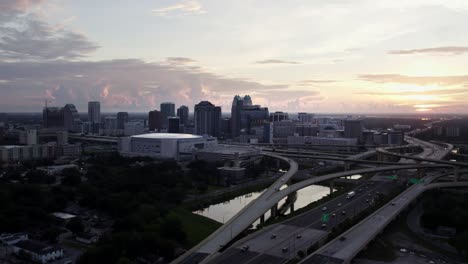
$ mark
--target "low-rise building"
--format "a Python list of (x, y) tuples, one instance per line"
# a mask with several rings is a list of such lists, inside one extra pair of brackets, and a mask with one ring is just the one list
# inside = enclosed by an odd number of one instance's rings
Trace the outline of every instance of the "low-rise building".
[(31, 256), (31, 260), (44, 264), (48, 262), (56, 260), (62, 258), (64, 254), (62, 248), (52, 246), (48, 245), (38, 242), (30, 240), (22, 240), (12, 245), (13, 252), (17, 255), (21, 255), (25, 253)]
[(52, 143), (47, 144), (37, 145), (20, 146), (16, 145), (0, 146), (0, 161), (8, 163), (15, 162), (19, 162), (32, 160), (47, 159), (54, 159), (56, 156), (56, 144)]
[(252, 162), (256, 161), (261, 158), (261, 151), (252, 147), (242, 146), (222, 145), (218, 145), (218, 146), (206, 149), (199, 149), (195, 150), (194, 154), (196, 159), (210, 161), (208, 162), (225, 161), (232, 161), (236, 162), (239, 167), (243, 167), (247, 165)]

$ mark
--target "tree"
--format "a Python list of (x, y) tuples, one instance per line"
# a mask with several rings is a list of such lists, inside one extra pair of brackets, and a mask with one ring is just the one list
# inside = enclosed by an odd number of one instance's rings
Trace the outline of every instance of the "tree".
[(81, 174), (77, 169), (73, 168), (67, 168), (69, 169), (64, 169), (62, 172), (63, 180), (62, 178), (62, 183), (63, 185), (72, 186), (78, 186), (81, 182)]
[(76, 217), (70, 220), (66, 226), (67, 228), (75, 234), (80, 233), (84, 231), (84, 226), (80, 218)]
[(61, 230), (58, 228), (52, 227), (50, 228), (49, 228), (42, 234), (41, 239), (44, 240), (45, 240), (50, 243), (57, 243), (57, 239), (60, 234), (61, 234)]

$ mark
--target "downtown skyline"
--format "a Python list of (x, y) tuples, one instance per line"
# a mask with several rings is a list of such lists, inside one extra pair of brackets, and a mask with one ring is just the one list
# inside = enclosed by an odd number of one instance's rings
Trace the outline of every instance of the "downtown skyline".
[(468, 3), (461, 1), (378, 1), (295, 1), (203, 1), (187, 0), (126, 2), (126, 3), (79, 1), (18, 0), (0, 4), (0, 112), (38, 112), (47, 98), (54, 105), (75, 104), (78, 109), (85, 109), (88, 101), (100, 101), (105, 111), (145, 112), (159, 108), (160, 103), (168, 101), (192, 107), (201, 101), (207, 100), (222, 107), (224, 112), (229, 112), (234, 94), (251, 94), (257, 104), (269, 107), (270, 111), (335, 113), (468, 113), (468, 76), (467, 72), (468, 38), (463, 27), (468, 23)]

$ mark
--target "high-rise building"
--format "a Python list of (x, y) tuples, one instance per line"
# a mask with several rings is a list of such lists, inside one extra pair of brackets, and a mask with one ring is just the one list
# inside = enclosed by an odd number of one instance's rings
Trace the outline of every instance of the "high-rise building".
[(108, 116), (104, 117), (104, 128), (108, 130), (113, 130), (117, 129), (117, 118), (113, 116)]
[(268, 108), (264, 107), (260, 107), (259, 105), (244, 105), (242, 110), (240, 111), (240, 115), (241, 123), (240, 121), (241, 129), (241, 134), (250, 134), (251, 132), (251, 128), (254, 127), (259, 126), (263, 126), (263, 124), (268, 122), (269, 117), (269, 113)]
[(177, 109), (177, 115), (180, 119), (180, 124), (182, 125), (186, 125), (188, 124), (189, 112), (189, 108), (187, 106), (183, 105)]
[(67, 131), (76, 132), (80, 131), (81, 121), (78, 111), (74, 104), (66, 104), (64, 108), (64, 126)]
[(180, 118), (178, 117), (169, 117), (168, 122), (168, 133), (180, 133)]
[(117, 115), (117, 129), (124, 129), (124, 124), (128, 122), (129, 118), (128, 112), (118, 112)]
[(300, 113), (298, 113), (298, 120), (302, 122), (310, 123), (314, 122), (314, 116), (315, 118), (314, 114), (302, 112)]
[(100, 102), (94, 101), (90, 102), (88, 102), (88, 122), (90, 123), (91, 129), (90, 133), (99, 133), (99, 130), (101, 121)]
[(43, 127), (46, 128), (64, 128), (64, 111), (62, 107), (45, 107), (43, 110)]
[(31, 130), (21, 131), (19, 134), (19, 143), (25, 145), (36, 145), (37, 143), (37, 130), (33, 129), (29, 129)]
[(231, 113), (231, 131), (232, 137), (237, 137), (240, 135), (241, 125), (241, 118), (240, 114), (243, 107), (244, 102), (239, 95), (236, 95), (233, 100), (232, 104)]
[(244, 106), (249, 106), (253, 105), (250, 95), (245, 95), (243, 99), (244, 103), (243, 102)]
[(359, 140), (362, 138), (363, 128), (362, 120), (358, 119), (348, 119), (344, 120), (344, 134), (345, 138), (356, 138)]
[(148, 122), (149, 130), (152, 131), (159, 131), (163, 126), (163, 115), (160, 111), (156, 110), (152, 110), (154, 111), (150, 111), (148, 115)]
[(208, 135), (218, 137), (220, 132), (221, 112), (221, 107), (216, 106), (211, 103), (207, 101), (201, 101), (199, 104), (195, 105), (194, 118), (195, 116), (195, 133), (199, 135)]
[(168, 118), (170, 117), (174, 117), (175, 115), (175, 104), (171, 102), (164, 102), (160, 104), (160, 110), (163, 115), (163, 124), (164, 128), (167, 128), (168, 126)]
[(289, 120), (288, 113), (280, 112), (281, 111), (277, 111), (273, 113), (270, 113), (270, 122), (277, 122), (285, 120)]

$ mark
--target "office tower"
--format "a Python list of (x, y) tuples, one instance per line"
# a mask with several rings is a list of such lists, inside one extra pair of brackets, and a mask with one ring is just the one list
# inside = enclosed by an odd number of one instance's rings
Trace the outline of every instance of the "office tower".
[(80, 131), (81, 121), (78, 111), (74, 104), (66, 104), (64, 108), (64, 126), (67, 131), (75, 132), (79, 132)]
[(214, 106), (213, 104), (207, 101), (201, 101), (199, 104), (195, 105), (194, 118), (195, 116), (195, 133), (199, 135), (208, 135), (213, 136), (218, 138), (220, 130), (221, 114), (221, 107)]
[(160, 104), (160, 110), (163, 115), (163, 127), (166, 128), (168, 127), (168, 118), (170, 117), (174, 117), (175, 115), (175, 104), (171, 102), (165, 102)]
[(281, 112), (277, 111), (278, 112), (270, 113), (270, 122), (277, 122), (290, 119), (289, 118), (288, 115), (288, 113)]
[(220, 137), (225, 138), (229, 138), (231, 135), (231, 127), (232, 123), (230, 118), (223, 118), (221, 119), (220, 132)]
[(239, 95), (236, 95), (233, 100), (232, 104), (231, 113), (231, 131), (232, 137), (236, 137), (240, 135), (241, 125), (241, 111), (243, 107), (244, 102)]
[(186, 125), (188, 124), (189, 112), (189, 108), (187, 106), (183, 105), (177, 109), (177, 115), (180, 119), (180, 124), (185, 126)]
[(46, 128), (64, 128), (64, 111), (62, 107), (45, 107), (43, 110), (43, 127)]
[(19, 143), (25, 145), (36, 145), (37, 143), (37, 130), (33, 129), (29, 130), (23, 131), (20, 131), (19, 136)]
[(250, 95), (245, 95), (243, 99), (243, 105), (246, 106), (251, 106), (253, 105)]
[(128, 122), (129, 117), (127, 112), (118, 112), (117, 115), (117, 129), (124, 129), (124, 124)]
[(354, 119), (346, 119), (348, 120), (344, 120), (344, 136), (347, 138), (358, 138), (359, 140), (362, 138), (362, 134), (363, 130), (362, 120)]
[(315, 118), (314, 114), (307, 113), (303, 112), (299, 113), (298, 114), (298, 120), (302, 122), (305, 122), (310, 123), (314, 122), (314, 116)]
[(117, 129), (117, 118), (112, 116), (113, 117), (107, 116), (104, 119), (104, 128), (108, 130), (113, 130)]
[[(242, 109), (240, 112), (240, 122), (241, 134), (251, 134), (251, 128), (258, 126), (263, 126), (264, 123), (268, 123), (269, 117), (269, 113), (268, 108), (257, 105), (251, 105), (253, 104), (246, 105), (244, 104)], [(250, 101), (250, 96), (249, 99)]]
[(152, 131), (159, 131), (163, 126), (163, 115), (160, 111), (156, 110), (152, 110), (154, 111), (150, 111), (148, 115), (148, 122), (149, 130)]
[(57, 135), (57, 145), (67, 145), (68, 143), (68, 132), (66, 131), (58, 131), (56, 135)]
[(180, 133), (180, 118), (178, 117), (169, 117), (168, 122), (168, 133)]
[(101, 123), (100, 108), (100, 102), (94, 101), (92, 102), (88, 102), (88, 122), (90, 123), (91, 129), (90, 133), (99, 133), (100, 123)]

